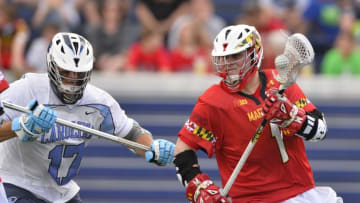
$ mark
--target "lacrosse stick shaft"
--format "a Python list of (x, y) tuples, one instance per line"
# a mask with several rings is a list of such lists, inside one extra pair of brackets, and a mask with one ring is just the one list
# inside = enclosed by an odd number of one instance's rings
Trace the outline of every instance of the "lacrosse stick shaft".
[[(267, 119), (264, 118), (261, 122), (252, 138), (248, 144), (242, 155), (235, 168), (228, 181), (223, 189), (223, 194), (225, 197), (228, 193), (236, 178), (247, 160), (247, 159), (251, 153), (256, 143), (261, 136), (264, 128), (267, 123)], [(280, 86), (279, 94), (283, 94), (283, 93), (285, 90), (284, 86)]]
[(261, 123), (258, 127), (255, 134), (253, 136), (242, 155), (235, 168), (225, 186), (223, 190), (223, 194), (225, 197), (228, 193), (236, 178), (247, 160), (257, 141), (260, 137), (265, 126), (267, 122), (266, 118), (265, 120), (264, 118)]
[[(133, 149), (145, 151), (151, 151), (150, 147), (131, 141), (121, 137), (116, 136), (106, 133), (90, 128), (65, 120), (58, 118), (57, 117), (56, 122), (57, 123), (64, 126), (65, 126), (91, 134), (117, 143), (121, 144)], [(24, 113), (30, 113), (32, 112), (28, 109), (22, 106), (17, 105), (6, 101), (2, 101), (3, 106), (10, 109), (18, 111)]]

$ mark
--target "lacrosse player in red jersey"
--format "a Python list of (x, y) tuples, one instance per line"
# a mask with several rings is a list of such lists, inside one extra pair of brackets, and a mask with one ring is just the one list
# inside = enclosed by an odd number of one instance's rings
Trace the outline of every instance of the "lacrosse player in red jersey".
[[(324, 139), (327, 129), (323, 113), (318, 110), (306, 97), (298, 85), (294, 84), (287, 88), (282, 95), (278, 94), (280, 83), (276, 78), (277, 70), (259, 70), (263, 54), (263, 48), (260, 35), (254, 27), (246, 25), (227, 26), (219, 32), (214, 41), (212, 55), (217, 74), (223, 78), (221, 82), (210, 87), (200, 96), (188, 120), (179, 132), (175, 150), (175, 163), (178, 178), (186, 188), (186, 196), (191, 202), (216, 203), (225, 203), (229, 202), (238, 203), (259, 203), (272, 202), (293, 203), (297, 202), (336, 203), (338, 199), (334, 190), (329, 187), (315, 187), (312, 170), (305, 153), (304, 141), (318, 141)], [(223, 195), (221, 188), (213, 183), (208, 175), (202, 172), (198, 163), (196, 151), (200, 149), (206, 152), (209, 158), (215, 154), (220, 174), (222, 185), (226, 184), (236, 165), (263, 118), (271, 120), (265, 127), (259, 140), (231, 188), (228, 196)]]

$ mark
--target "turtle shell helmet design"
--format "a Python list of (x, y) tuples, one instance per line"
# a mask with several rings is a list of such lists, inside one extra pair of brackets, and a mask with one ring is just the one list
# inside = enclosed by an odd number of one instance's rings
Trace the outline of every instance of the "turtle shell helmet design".
[(223, 28), (215, 38), (213, 44), (212, 59), (216, 69), (216, 74), (223, 78), (225, 88), (230, 92), (237, 92), (242, 90), (255, 75), (257, 69), (259, 69), (263, 55), (263, 48), (260, 35), (259, 34), (255, 27), (246, 25), (234, 25)]
[(48, 77), (49, 77), (52, 89), (61, 101), (66, 104), (75, 104), (78, 100), (82, 98), (85, 88), (90, 79), (90, 78), (94, 63), (93, 49), (90, 43), (83, 37), (74, 33), (59, 32), (54, 36), (49, 46), (47, 55)]

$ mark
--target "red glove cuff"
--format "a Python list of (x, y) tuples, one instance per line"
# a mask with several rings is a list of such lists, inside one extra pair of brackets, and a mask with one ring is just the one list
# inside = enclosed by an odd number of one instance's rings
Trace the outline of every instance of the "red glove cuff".
[(194, 196), (197, 189), (200, 184), (205, 181), (210, 181), (212, 182), (209, 177), (209, 176), (203, 173), (199, 173), (201, 174), (196, 175), (188, 184), (186, 188), (186, 195), (188, 200), (194, 203), (196, 202), (196, 199), (194, 199)]
[(232, 201), (221, 195), (220, 188), (213, 183), (210, 179), (209, 176), (203, 173), (199, 173), (201, 174), (196, 175), (188, 184), (186, 188), (186, 195), (189, 201), (193, 203), (229, 203)]

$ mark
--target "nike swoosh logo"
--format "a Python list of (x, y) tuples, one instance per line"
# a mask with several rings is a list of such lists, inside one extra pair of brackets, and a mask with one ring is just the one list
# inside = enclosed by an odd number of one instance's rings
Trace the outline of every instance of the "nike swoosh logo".
[(92, 111), (92, 112), (85, 111), (85, 115), (87, 115), (91, 114), (96, 113), (96, 111)]

